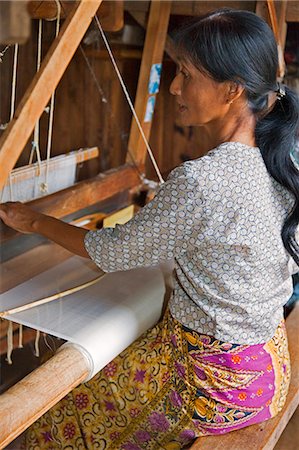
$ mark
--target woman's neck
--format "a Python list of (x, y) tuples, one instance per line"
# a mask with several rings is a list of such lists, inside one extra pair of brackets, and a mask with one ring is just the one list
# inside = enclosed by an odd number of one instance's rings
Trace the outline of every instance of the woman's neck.
[(239, 142), (254, 147), (256, 146), (255, 135), (256, 120), (253, 114), (245, 108), (240, 114), (240, 109), (235, 111), (232, 109), (231, 113), (222, 120), (220, 120), (216, 123), (212, 123), (208, 124), (201, 129), (204, 136), (204, 139), (207, 145), (207, 152), (225, 142)]

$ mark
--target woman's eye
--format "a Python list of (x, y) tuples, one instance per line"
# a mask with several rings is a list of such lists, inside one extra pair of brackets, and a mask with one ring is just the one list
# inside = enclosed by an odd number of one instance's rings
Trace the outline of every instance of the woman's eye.
[(184, 78), (188, 78), (189, 77), (189, 73), (184, 70), (184, 69), (177, 67), (176, 71), (176, 75), (180, 74), (180, 73), (182, 74)]

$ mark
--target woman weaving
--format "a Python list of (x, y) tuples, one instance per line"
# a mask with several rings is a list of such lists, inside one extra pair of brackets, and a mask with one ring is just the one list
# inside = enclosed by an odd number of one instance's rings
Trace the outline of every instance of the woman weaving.
[(145, 334), (88, 382), (75, 389), (33, 425), (26, 433), (26, 448), (111, 449), (179, 449), (191, 443), (195, 437), (207, 434), (220, 434), (266, 420), (276, 415), (283, 407), (288, 389), (290, 373), (287, 339), (283, 321), (283, 306), (292, 294), (292, 274), (299, 270), (299, 246), (295, 236), (299, 219), (299, 179), (289, 154), (298, 138), (299, 116), (298, 99), (289, 88), (280, 86), (276, 80), (278, 59), (275, 40), (269, 26), (253, 13), (234, 10), (218, 10), (188, 24), (177, 32), (178, 71), (169, 90), (176, 97), (182, 122), (187, 126), (199, 126), (209, 142), (209, 151), (201, 158), (187, 162), (172, 171), (152, 202), (146, 206), (128, 223), (113, 229), (88, 232), (36, 212), (17, 202), (0, 205), (0, 216), (6, 224), (24, 233), (39, 233), (82, 256), (91, 257), (102, 270), (109, 272), (153, 265), (171, 259), (175, 262), (175, 284), (168, 311), (161, 322)]

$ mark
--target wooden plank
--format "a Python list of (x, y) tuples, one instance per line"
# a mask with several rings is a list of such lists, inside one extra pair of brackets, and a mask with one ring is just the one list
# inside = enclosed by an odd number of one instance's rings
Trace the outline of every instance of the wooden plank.
[(286, 320), (286, 325), (289, 343), (289, 350), (290, 354), (292, 371), (290, 387), (284, 408), (276, 417), (260, 424), (253, 425), (236, 431), (219, 436), (211, 436), (198, 438), (191, 448), (193, 450), (240, 450), (240, 448), (254, 450), (273, 450), (275, 445), (294, 412), (299, 402), (299, 335), (298, 331), (299, 317), (299, 304), (298, 302)]
[[(122, 191), (136, 187), (140, 184), (140, 180), (139, 175), (135, 168), (129, 165), (125, 165), (116, 169), (112, 169), (104, 173), (99, 175), (92, 179), (83, 181), (71, 187), (33, 201), (28, 204), (38, 211), (59, 218), (66, 216), (75, 212), (80, 209), (90, 206), (107, 199)], [(17, 235), (17, 232), (7, 227), (3, 227), (0, 239), (2, 243), (11, 238)]]
[[(155, 102), (157, 91), (150, 92), (149, 88), (150, 74), (151, 70), (155, 64), (161, 64), (163, 56), (171, 6), (171, 2), (167, 1), (152, 1), (150, 11), (140, 71), (135, 103), (135, 109), (147, 140), (150, 135), (152, 120), (151, 113), (148, 118), (145, 118), (147, 107), (153, 100), (153, 108)], [(146, 146), (143, 140), (134, 118), (132, 120), (128, 147), (130, 151), (127, 155), (127, 161), (132, 163), (132, 157), (137, 165), (144, 166), (146, 158)]]
[[(217, 8), (218, 7), (229, 7), (237, 9), (244, 9), (255, 12), (256, 4), (260, 3), (261, 4), (266, 2), (264, 1), (238, 0), (216, 1), (200, 1), (196, 0), (194, 1), (175, 1), (172, 3), (171, 14), (176, 15), (200, 15)], [(132, 12), (144, 12), (148, 11), (150, 1), (139, 1), (125, 0), (125, 10)], [(292, 0), (288, 2), (286, 16), (286, 22), (299, 22), (299, 2), (296, 0)]]
[(8, 45), (17, 43), (22, 44), (26, 42), (30, 35), (30, 17), (27, 11), (27, 3), (25, 0), (19, 1), (5, 1), (1, 0), (0, 3), (0, 43)]
[[(251, 0), (220, 0), (216, 1), (212, 0), (201, 1), (195, 0), (191, 1), (185, 0), (183, 1), (173, 1), (171, 9), (171, 14), (176, 15), (199, 15), (204, 14), (215, 9), (225, 7), (237, 9), (243, 9), (247, 10), (254, 11), (256, 2)], [(140, 12), (143, 11), (147, 11), (149, 7), (149, 1), (138, 1), (127, 0), (125, 3), (125, 9), (131, 12), (136, 11)]]
[(299, 22), (299, 1), (289, 1), (287, 6), (286, 19), (287, 22)]
[[(124, 26), (124, 11), (123, 0), (104, 0), (100, 6), (97, 15), (99, 17), (102, 26), (105, 31), (118, 31)], [(30, 15), (33, 19), (37, 19), (54, 20), (57, 16), (58, 11), (57, 8), (57, 2), (54, 0), (44, 0), (40, 1), (34, 0), (30, 0), (27, 8)], [(73, 0), (60, 0), (61, 9), (60, 18), (65, 19), (71, 11), (76, 2)]]
[(59, 81), (61, 78), (87, 29), (102, 0), (81, 0), (74, 8), (64, 23), (58, 36), (53, 43), (48, 52), (43, 62), (39, 71), (34, 78), (16, 111), (14, 119), (12, 120), (3, 134), (0, 141), (0, 189), (2, 188), (10, 172), (14, 166), (34, 128), (36, 122), (42, 113)]
[[(27, 6), (28, 12), (32, 19), (54, 20), (57, 18), (58, 12), (57, 2), (54, 0), (29, 0)], [(69, 0), (67, 1), (60, 0), (61, 11), (60, 12), (60, 18), (64, 20), (72, 10), (76, 1)]]
[(0, 422), (0, 449), (5, 447), (68, 393), (86, 379), (89, 372), (87, 360), (79, 350), (71, 346), (63, 348), (52, 358), (0, 396), (0, 410), (6, 413), (1, 415)]
[(118, 31), (122, 29), (124, 25), (124, 4), (123, 0), (105, 0), (99, 9), (97, 14), (101, 22), (102, 27), (105, 31), (114, 32)]
[(287, 426), (278, 441), (274, 448), (274, 450), (298, 450), (299, 434), (299, 408), (298, 406), (294, 414), (291, 418)]

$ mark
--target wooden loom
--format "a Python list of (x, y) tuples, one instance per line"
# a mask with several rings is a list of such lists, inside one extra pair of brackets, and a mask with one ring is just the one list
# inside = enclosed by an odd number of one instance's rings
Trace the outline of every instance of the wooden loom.
[[(81, 0), (70, 12), (58, 37), (52, 46), (44, 61), (40, 71), (33, 81), (19, 107), (12, 122), (1, 139), (0, 166), (0, 189), (4, 184), (8, 176), (42, 112), (88, 27), (92, 17), (100, 6), (101, 0)], [(64, 348), (43, 366), (0, 397), (0, 408), (7, 411), (6, 417), (1, 419), (0, 426), (1, 445), (6, 445), (67, 393), (81, 382), (85, 380), (89, 372), (85, 357), (74, 347), (69, 346)], [(128, 153), (126, 164), (118, 169), (111, 170), (90, 180), (79, 183), (73, 187), (32, 202), (33, 206), (38, 210), (57, 217), (64, 217), (88, 206), (111, 199), (115, 195), (124, 194), (120, 201), (122, 205), (129, 201), (129, 191), (140, 186), (140, 178)], [(143, 94), (147, 91), (148, 76), (151, 66), (161, 62), (166, 39), (166, 50), (171, 54), (171, 42), (166, 34), (170, 10), (170, 2), (153, 1), (147, 27), (147, 32), (139, 78), (135, 107), (139, 117), (144, 117), (148, 96)], [(146, 151), (145, 144), (141, 139), (135, 122), (133, 121), (129, 141), (130, 154), (138, 164), (142, 173), (144, 170)], [(20, 255), (17, 263), (22, 266), (29, 256), (47, 259), (47, 255), (55, 247), (56, 262), (62, 261), (70, 256), (52, 244), (44, 244), (31, 250), (29, 255)], [(18, 283), (39, 272), (40, 268), (32, 265), (29, 269), (30, 274), (20, 273)], [(25, 408), (28, 392), (33, 392), (36, 399), (35, 407)], [(147, 138), (150, 134), (151, 122), (147, 122), (142, 126)], [(49, 397), (45, 398), (44, 384), (50, 385)], [(7, 278), (5, 290), (13, 286), (13, 280)], [(4, 232), (4, 240), (8, 237), (16, 233)], [(52, 372), (60, 375), (53, 380)], [(145, 25), (140, 15), (135, 15)], [(20, 411), (20, 415), (16, 418), (16, 411)]]
[[(100, 5), (102, 0), (82, 0), (73, 5), (56, 39), (44, 59), (40, 69), (32, 82), (0, 141), (0, 189), (4, 186), (8, 177), (38, 120)], [(64, 348), (48, 362), (0, 396), (1, 411), (6, 411), (5, 415), (1, 415), (0, 428), (0, 444), (1, 448), (10, 442), (68, 392), (85, 379), (90, 371), (86, 356), (72, 345)], [(136, 127), (132, 124), (130, 147), (130, 154), (124, 166), (101, 174), (93, 179), (79, 183), (64, 190), (30, 202), (35, 209), (56, 217), (65, 217), (91, 205), (107, 203), (111, 199), (116, 200), (120, 206), (125, 206), (130, 200), (129, 192), (142, 184), (136, 166), (136, 161), (139, 166), (139, 171), (143, 173), (146, 155), (145, 145), (136, 140)], [(3, 265), (2, 291), (12, 288), (14, 284), (20, 283), (40, 272), (41, 263), (44, 270), (69, 258), (69, 253), (53, 244), (43, 243)], [(162, 60), (170, 10), (170, 2), (153, 2), (150, 12), (137, 92), (147, 92), (149, 70), (153, 64), (159, 64)], [(143, 94), (135, 108), (139, 117), (144, 117), (148, 96)], [(4, 230), (2, 240), (17, 238), (17, 233), (10, 230)], [(161, 305), (155, 307), (155, 322), (161, 313)], [(149, 121), (144, 130), (145, 136), (149, 137), (151, 126)], [(36, 401), (35, 406), (25, 399), (28, 395)], [(44, 387), (51, 378), (51, 387), (45, 391)], [(14, 271), (14, 275), (10, 276), (12, 267), (21, 269)], [(154, 323), (142, 324), (146, 329)], [(48, 253), (54, 258), (49, 262)], [(141, 329), (137, 332), (141, 334), (145, 329)], [(21, 414), (17, 418), (17, 410)], [(46, 391), (50, 395), (45, 397)], [(122, 6), (121, 0), (118, 6)]]

